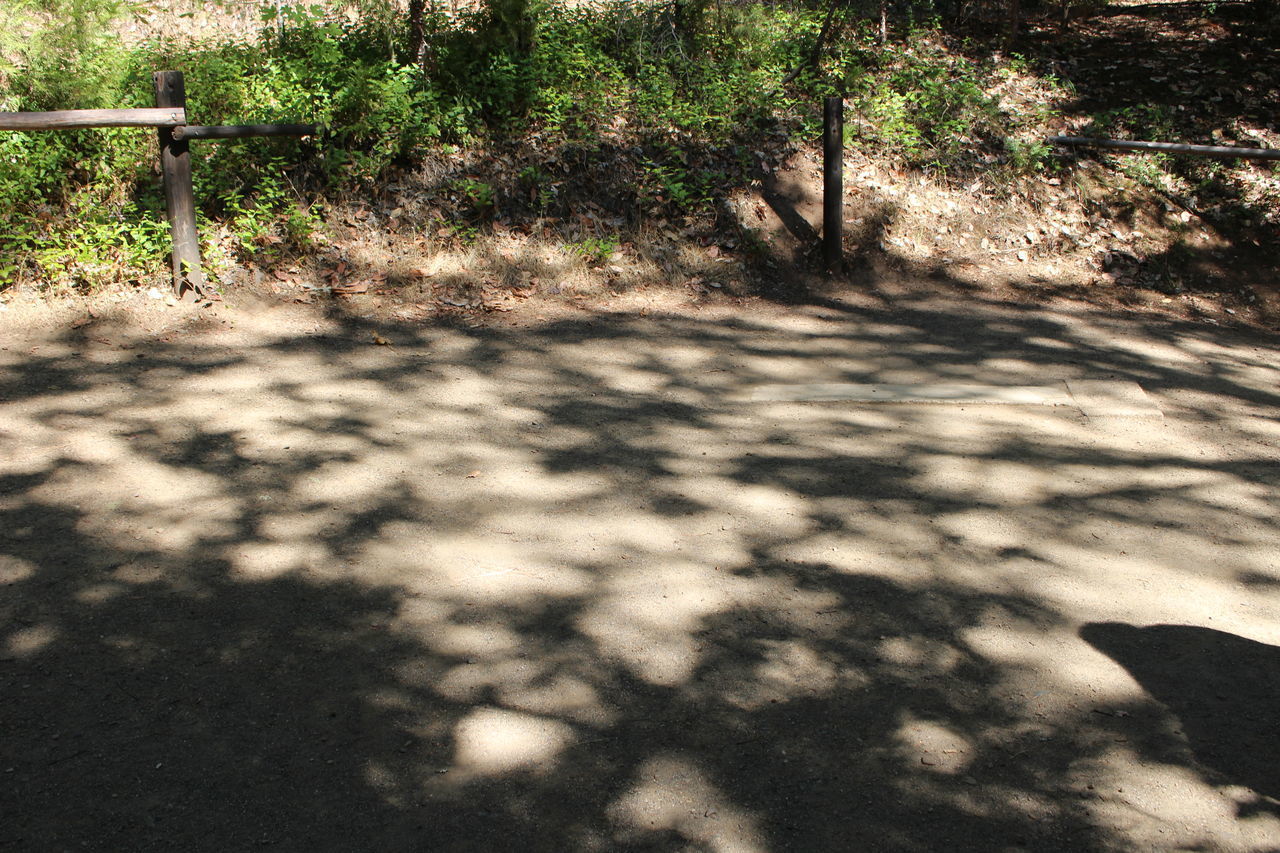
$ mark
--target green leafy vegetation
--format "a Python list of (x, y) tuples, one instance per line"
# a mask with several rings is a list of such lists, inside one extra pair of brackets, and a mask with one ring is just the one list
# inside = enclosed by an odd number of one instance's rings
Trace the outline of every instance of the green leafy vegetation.
[(620, 246), (620, 241), (617, 235), (611, 235), (603, 238), (590, 237), (578, 242), (567, 244), (566, 249), (581, 256), (590, 263), (595, 264), (602, 263), (610, 259)]
[[(611, 173), (612, 211), (634, 208), (657, 216), (708, 211), (732, 188), (754, 178), (765, 139), (814, 139), (820, 129), (820, 98), (839, 93), (848, 98), (848, 142), (908, 168), (923, 169), (945, 180), (982, 171), (1008, 181), (1056, 167), (1059, 157), (1042, 140), (1073, 88), (1022, 55), (991, 52), (951, 31), (978, 7), (919, 2), (897, 6), (885, 34), (874, 6), (619, 0), (588, 8), (534, 0), (490, 0), (471, 12), (446, 14), (438, 7), (412, 3), (410, 19), (382, 0), (297, 6), (266, 3), (259, 28), (234, 37), (121, 38), (119, 25), (141, 9), (121, 0), (0, 0), (1, 108), (11, 110), (150, 106), (153, 70), (175, 68), (186, 72), (189, 114), (196, 123), (316, 122), (326, 129), (317, 139), (264, 139), (192, 144), (199, 215), (219, 227), (201, 231), (219, 250), (240, 256), (308, 247), (323, 223), (327, 201), (376, 192), (441, 149), (472, 152), (524, 139), (543, 152), (577, 151), (574, 167), (535, 160), (519, 165), (505, 184), (486, 173), (453, 173), (438, 188), (461, 202), (465, 221), (446, 226), (471, 235), (512, 208), (555, 217), (571, 215), (574, 197), (563, 189), (593, 164)], [(111, 282), (143, 281), (164, 268), (165, 231), (153, 133), (142, 129), (0, 134), (0, 287), (24, 276), (45, 286), (92, 288)], [(1172, 122), (1168, 107), (1121, 106), (1095, 115), (1098, 132), (1164, 135)], [(1010, 98), (1011, 80), (1035, 78), (1035, 97)], [(1154, 185), (1161, 163), (1150, 162), (1133, 176)]]

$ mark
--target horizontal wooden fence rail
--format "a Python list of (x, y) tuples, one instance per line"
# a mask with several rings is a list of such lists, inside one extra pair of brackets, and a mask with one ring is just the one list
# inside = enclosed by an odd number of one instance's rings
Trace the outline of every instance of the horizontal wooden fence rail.
[(110, 127), (176, 127), (186, 124), (185, 108), (138, 108), (134, 109), (112, 109), (68, 110), (48, 112), (0, 112), (0, 130), (15, 131)]
[(1228, 159), (1233, 158), (1269, 160), (1280, 160), (1280, 149), (1261, 149), (1225, 146), (1214, 146), (1144, 141), (1134, 141), (1100, 138), (1054, 136), (1046, 140), (1051, 144), (1068, 146), (1091, 147), (1146, 152), (1157, 152), (1211, 157)]
[(175, 128), (173, 133), (174, 139), (227, 139), (272, 136), (310, 136), (318, 134), (320, 130), (319, 125), (309, 124), (259, 124), (255, 125), (236, 125), (214, 126), (186, 125)]

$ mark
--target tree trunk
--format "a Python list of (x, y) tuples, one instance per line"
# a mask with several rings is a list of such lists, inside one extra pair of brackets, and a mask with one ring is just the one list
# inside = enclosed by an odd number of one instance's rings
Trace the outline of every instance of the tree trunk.
[(420, 62), (422, 58), (425, 44), (424, 14), (425, 10), (425, 0), (410, 0), (408, 9), (409, 23), (409, 55), (414, 62)]
[(822, 51), (831, 33), (836, 11), (840, 0), (829, 0), (826, 17), (809, 56), (786, 75), (783, 81), (784, 85), (789, 83), (796, 79), (805, 68), (817, 67), (821, 58)]
[(1021, 18), (1021, 5), (1020, 0), (1008, 0), (1005, 40), (1006, 47), (1010, 47), (1016, 43), (1019, 33)]

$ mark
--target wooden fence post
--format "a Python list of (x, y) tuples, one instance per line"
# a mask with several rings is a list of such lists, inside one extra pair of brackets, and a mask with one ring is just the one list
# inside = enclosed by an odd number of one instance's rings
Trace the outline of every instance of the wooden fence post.
[(843, 223), (843, 155), (844, 151), (843, 126), (843, 97), (834, 96), (825, 98), (824, 111), (824, 174), (823, 197), (823, 229), (822, 242), (824, 263), (831, 274), (839, 273), (843, 265), (842, 237)]
[[(176, 138), (172, 128), (160, 127), (158, 131), (162, 172), (168, 220), (171, 227), (173, 283), (175, 294), (186, 301), (194, 301), (205, 293), (205, 280), (202, 268), (196, 220), (189, 145), (185, 139)], [(185, 81), (181, 71), (160, 71), (153, 75), (157, 107), (185, 108)]]

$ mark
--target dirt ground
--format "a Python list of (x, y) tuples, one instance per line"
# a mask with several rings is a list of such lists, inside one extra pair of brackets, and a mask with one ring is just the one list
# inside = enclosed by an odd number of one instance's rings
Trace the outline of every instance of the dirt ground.
[[(607, 312), (533, 300), (510, 312), (409, 324), (359, 299), (324, 305), (243, 301), (198, 309), (135, 297), (52, 312), (0, 314), (0, 848), (18, 850), (1098, 850), (1280, 850), (1280, 392), (1274, 334), (1063, 303), (1019, 307), (982, 296), (900, 291), (895, 297), (832, 293), (793, 305), (637, 291)], [(751, 402), (759, 386), (818, 382), (1043, 386), (1078, 379), (1135, 382), (1162, 415), (1092, 418), (1073, 407)]]

